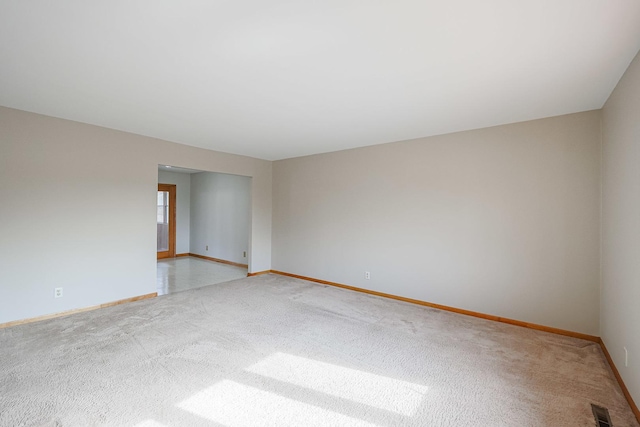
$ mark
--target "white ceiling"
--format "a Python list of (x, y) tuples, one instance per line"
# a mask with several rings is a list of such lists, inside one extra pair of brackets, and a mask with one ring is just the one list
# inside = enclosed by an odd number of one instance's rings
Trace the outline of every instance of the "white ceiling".
[(601, 108), (640, 46), (640, 0), (458, 0), (422, 1), (328, 0), (322, 1), (246, 0), (224, 1), (116, 0), (90, 1), (82, 0), (0, 0), (0, 105), (103, 126), (195, 146), (272, 160), (401, 140)]

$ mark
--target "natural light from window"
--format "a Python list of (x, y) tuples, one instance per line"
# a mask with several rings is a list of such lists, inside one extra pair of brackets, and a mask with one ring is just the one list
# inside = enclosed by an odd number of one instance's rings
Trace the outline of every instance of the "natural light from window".
[(414, 415), (428, 389), (426, 386), (331, 364), (283, 353), (276, 353), (251, 366), (245, 370), (264, 376), (327, 394), (400, 414), (406, 416)]
[[(275, 353), (244, 370), (265, 379), (258, 383), (268, 385), (268, 378), (354, 403), (360, 404), (409, 417), (416, 413), (429, 387), (410, 382), (284, 353)], [(373, 426), (374, 424), (310, 403), (283, 396), (275, 392), (266, 390), (264, 386), (247, 385), (229, 379), (225, 379), (199, 392), (177, 404), (177, 407), (200, 417), (229, 427), (262, 425), (287, 426), (323, 426), (330, 425)], [(142, 424), (135, 427), (158, 427), (154, 424)]]
[(248, 426), (289, 426), (302, 427), (340, 425), (357, 427), (374, 426), (370, 423), (334, 412), (323, 408), (284, 397), (279, 395), (229, 380), (224, 380), (177, 404), (179, 408), (208, 420), (231, 427)]

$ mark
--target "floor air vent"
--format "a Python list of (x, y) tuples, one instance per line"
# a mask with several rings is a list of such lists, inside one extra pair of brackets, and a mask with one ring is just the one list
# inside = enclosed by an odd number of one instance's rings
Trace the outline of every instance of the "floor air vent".
[(608, 410), (606, 408), (591, 404), (592, 409), (596, 422), (596, 427), (613, 427), (610, 418)]

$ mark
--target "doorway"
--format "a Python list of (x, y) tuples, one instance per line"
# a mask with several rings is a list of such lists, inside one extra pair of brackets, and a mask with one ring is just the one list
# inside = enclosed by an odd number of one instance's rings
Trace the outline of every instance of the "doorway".
[(175, 257), (176, 249), (176, 185), (170, 184), (158, 184), (157, 201), (157, 259), (171, 258)]
[[(169, 294), (247, 277), (250, 252), (251, 209), (251, 177), (183, 168), (174, 166), (158, 165), (158, 197), (159, 251), (165, 252), (164, 258), (159, 255), (157, 265), (157, 287), (158, 295)], [(168, 248), (163, 239), (166, 234), (162, 233), (163, 229), (168, 229), (173, 215), (168, 213), (171, 206), (171, 195), (160, 184), (169, 184), (175, 187), (175, 243), (174, 255), (170, 256), (166, 251)], [(159, 193), (164, 190), (168, 193)]]

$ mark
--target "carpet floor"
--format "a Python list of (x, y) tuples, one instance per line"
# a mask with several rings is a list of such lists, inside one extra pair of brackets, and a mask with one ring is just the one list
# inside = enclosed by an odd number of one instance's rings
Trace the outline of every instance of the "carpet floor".
[(275, 275), (263, 275), (41, 322), (0, 329), (0, 426), (297, 426), (595, 426), (590, 403), (608, 407), (615, 427), (638, 425), (597, 344)]

